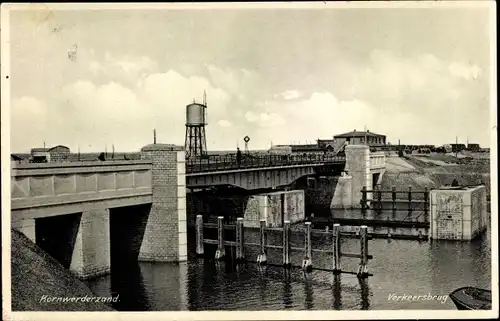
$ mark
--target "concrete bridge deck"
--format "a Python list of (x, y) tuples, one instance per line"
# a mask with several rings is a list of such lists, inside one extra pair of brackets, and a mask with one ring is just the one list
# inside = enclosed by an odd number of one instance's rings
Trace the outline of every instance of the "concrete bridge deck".
[(37, 163), (19, 164), (12, 168), (11, 179), (11, 199), (12, 221), (16, 220), (18, 215), (24, 219), (51, 216), (79, 212), (88, 208), (110, 208), (151, 203), (152, 188), (151, 183), (151, 161), (135, 160), (127, 161)]

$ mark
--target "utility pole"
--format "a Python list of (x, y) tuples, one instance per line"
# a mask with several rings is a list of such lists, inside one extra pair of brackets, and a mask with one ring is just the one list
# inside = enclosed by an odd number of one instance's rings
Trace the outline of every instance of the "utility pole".
[(458, 136), (456, 136), (456, 140), (455, 153), (455, 157), (458, 157)]
[(154, 137), (153, 143), (156, 144), (156, 129), (153, 129), (153, 133)]
[(114, 144), (112, 146), (112, 159), (114, 159), (114, 155), (115, 151)]

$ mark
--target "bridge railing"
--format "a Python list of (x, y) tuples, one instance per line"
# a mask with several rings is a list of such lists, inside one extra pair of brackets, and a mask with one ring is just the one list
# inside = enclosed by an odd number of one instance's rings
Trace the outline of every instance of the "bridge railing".
[(274, 155), (242, 154), (240, 159), (237, 158), (236, 154), (226, 154), (222, 155), (209, 155), (204, 158), (186, 158), (186, 172), (191, 173), (211, 171), (228, 170), (254, 168), (272, 167), (279, 166), (287, 166), (309, 164), (340, 164), (345, 162), (345, 157), (326, 154), (307, 154), (285, 155)]

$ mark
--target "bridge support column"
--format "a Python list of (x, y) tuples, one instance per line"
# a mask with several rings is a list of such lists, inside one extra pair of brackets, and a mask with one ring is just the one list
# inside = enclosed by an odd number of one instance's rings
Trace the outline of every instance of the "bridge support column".
[[(360, 202), (362, 195), (361, 191), (364, 185), (368, 190), (372, 190), (372, 178), (370, 166), (370, 151), (368, 146), (364, 145), (348, 145), (345, 147), (346, 159), (346, 164), (345, 169), (351, 178), (352, 197), (351, 198), (353, 207), (357, 208), (361, 207)], [(371, 193), (367, 193), (367, 199), (372, 199)]]
[(83, 212), (80, 220), (71, 258), (70, 271), (74, 273), (77, 277), (84, 279), (106, 274), (110, 272), (111, 267), (110, 248), (109, 209), (97, 209)]
[(348, 209), (353, 207), (353, 203), (352, 196), (353, 192), (352, 189), (352, 177), (347, 175), (346, 176), (344, 172), (338, 179), (335, 189), (334, 194), (331, 201), (330, 208), (337, 208)]
[(35, 243), (37, 241), (36, 240), (35, 219), (24, 219), (24, 220), (13, 222), (11, 226), (14, 229), (20, 232), (30, 239), (31, 241)]
[(184, 147), (167, 144), (152, 144), (141, 148), (141, 159), (150, 159), (152, 163), (152, 203), (138, 259), (144, 261), (180, 262), (187, 260), (186, 192), (185, 163)]

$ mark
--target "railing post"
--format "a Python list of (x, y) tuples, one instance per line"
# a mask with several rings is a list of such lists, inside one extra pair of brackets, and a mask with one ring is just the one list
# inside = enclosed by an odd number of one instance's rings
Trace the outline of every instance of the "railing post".
[(203, 216), (201, 215), (197, 215), (196, 218), (196, 255), (199, 256), (203, 256), (204, 254), (204, 246), (203, 225)]
[(290, 256), (290, 221), (284, 221), (283, 236), (283, 265), (286, 269), (287, 268), (291, 267)]
[(368, 274), (367, 262), (368, 260), (368, 242), (367, 227), (368, 226), (364, 225), (360, 227), (360, 237), (361, 261), (358, 270), (357, 276), (363, 278), (367, 276)]
[(305, 224), (306, 228), (305, 243), (305, 256), (302, 263), (302, 269), (306, 271), (311, 271), (312, 269), (312, 256), (311, 235), (311, 222), (306, 222)]
[(378, 209), (381, 210), (382, 210), (382, 204), (381, 200), (382, 196), (382, 192), (380, 187), (377, 187), (378, 191), (377, 197), (378, 203)]
[(362, 188), (362, 193), (361, 208), (364, 209), (366, 208), (367, 204), (367, 188), (368, 187), (364, 186)]
[(243, 222), (243, 218), (239, 217), (238, 219), (237, 217), (236, 228), (236, 263), (240, 263), (244, 261), (244, 233)]
[(266, 220), (261, 218), (260, 223), (260, 253), (257, 258), (257, 263), (260, 264), (265, 264), (267, 263), (266, 244), (266, 233), (265, 228)]
[(333, 238), (332, 242), (333, 252), (333, 271), (336, 275), (337, 274), (341, 272), (341, 253), (340, 224), (337, 223), (333, 225)]
[(424, 190), (424, 210), (425, 214), (427, 214), (428, 208), (428, 198), (429, 194), (428, 187), (425, 187)]
[(409, 186), (408, 193), (408, 211), (411, 212), (412, 210), (412, 190), (411, 186)]
[(396, 209), (396, 186), (393, 186), (392, 189), (392, 210), (395, 211)]
[(224, 230), (223, 221), (224, 217), (223, 216), (219, 216), (217, 217), (217, 221), (218, 227), (217, 225), (218, 233), (218, 247), (215, 254), (215, 260), (221, 260), (224, 258), (225, 254), (224, 239), (223, 240), (224, 234)]

